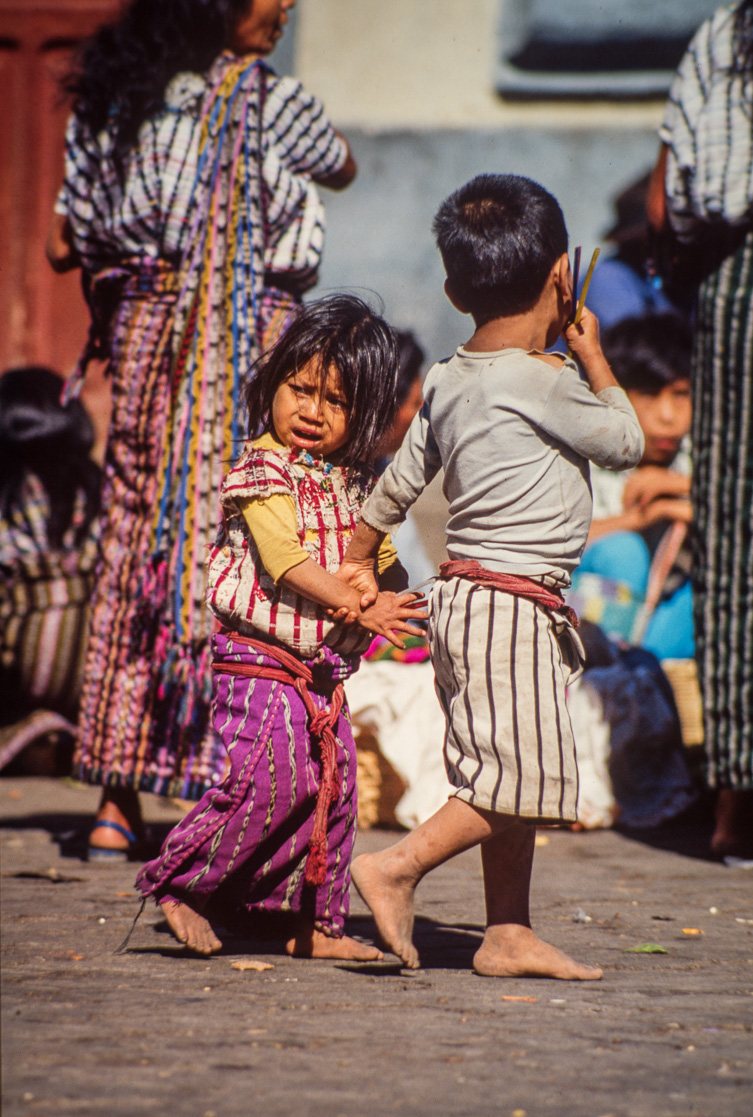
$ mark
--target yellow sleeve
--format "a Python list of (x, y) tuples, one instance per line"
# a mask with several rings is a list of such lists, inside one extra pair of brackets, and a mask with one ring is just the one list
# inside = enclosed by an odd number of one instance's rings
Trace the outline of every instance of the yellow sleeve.
[(384, 538), (379, 549), (377, 556), (377, 565), (378, 573), (381, 574), (397, 560), (397, 550), (388, 533)]
[(262, 565), (277, 583), (284, 574), (311, 557), (299, 542), (294, 498), (286, 493), (277, 493), (262, 501), (256, 498), (238, 498), (238, 506), (257, 547)]

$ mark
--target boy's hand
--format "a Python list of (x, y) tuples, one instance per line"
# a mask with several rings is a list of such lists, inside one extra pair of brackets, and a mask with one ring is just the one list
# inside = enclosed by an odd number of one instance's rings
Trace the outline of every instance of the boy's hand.
[(576, 326), (572, 321), (564, 329), (563, 336), (572, 351), (584, 365), (591, 359), (602, 354), (598, 319), (585, 305), (582, 310), (580, 321)]
[(620, 387), (614, 377), (601, 349), (598, 318), (584, 306), (578, 325), (571, 323), (563, 330), (563, 336), (572, 352), (577, 359), (586, 375), (591, 389), (595, 394), (609, 387)]
[(396, 594), (386, 591), (378, 594), (376, 601), (362, 612), (358, 620), (361, 626), (377, 635), (382, 635), (395, 646), (402, 649), (405, 645), (396, 633), (401, 632), (411, 635), (420, 636), (426, 635), (423, 630), (406, 622), (428, 619), (426, 609), (419, 608), (426, 603), (421, 595), (413, 593)]
[(375, 570), (374, 560), (370, 558), (365, 560), (353, 560), (345, 559), (335, 574), (337, 578), (361, 592), (361, 599), (360, 606), (362, 610), (375, 603), (379, 590)]

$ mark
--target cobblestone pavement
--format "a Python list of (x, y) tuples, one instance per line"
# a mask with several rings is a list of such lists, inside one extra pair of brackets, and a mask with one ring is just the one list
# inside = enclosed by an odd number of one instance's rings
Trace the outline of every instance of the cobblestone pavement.
[[(180, 1117), (246, 1117), (250, 1115), (499, 1115), (509, 1117), (747, 1117), (753, 1110), (753, 872), (719, 865), (692, 855), (692, 835), (672, 834), (651, 845), (617, 833), (539, 832), (534, 883), (534, 925), (541, 934), (578, 958), (604, 967), (601, 984), (474, 977), (469, 966), (484, 921), (478, 853), (468, 853), (434, 873), (419, 887), (417, 937), (424, 968), (414, 973), (402, 972), (392, 959), (369, 965), (292, 960), (265, 945), (230, 940), (221, 954), (208, 960), (191, 957), (171, 939), (156, 909), (149, 907), (136, 928), (128, 953), (115, 955), (138, 907), (132, 889), (135, 865), (88, 865), (75, 856), (98, 793), (69, 782), (22, 778), (0, 780), (2, 887), (4, 1117), (171, 1114)], [(159, 837), (178, 815), (175, 807), (149, 799), (147, 814)], [(358, 836), (362, 851), (392, 843), (395, 834), (372, 831)], [(368, 937), (372, 926), (356, 896), (350, 931)], [(251, 956), (271, 964), (263, 973), (232, 968)], [(662, 946), (665, 954), (629, 952), (645, 942)], [(684, 854), (660, 846), (683, 845)]]

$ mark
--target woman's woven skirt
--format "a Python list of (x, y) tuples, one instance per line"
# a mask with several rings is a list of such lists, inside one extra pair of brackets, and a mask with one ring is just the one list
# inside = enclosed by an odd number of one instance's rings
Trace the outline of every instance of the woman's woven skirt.
[(702, 693), (709, 782), (714, 788), (753, 789), (753, 231), (744, 242), (700, 288), (693, 365), (693, 461), (692, 498), (694, 509), (695, 568), (693, 572), (697, 659)]

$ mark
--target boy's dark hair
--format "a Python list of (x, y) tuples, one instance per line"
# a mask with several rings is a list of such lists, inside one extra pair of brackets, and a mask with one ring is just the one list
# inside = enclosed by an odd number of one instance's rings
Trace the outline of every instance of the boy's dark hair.
[(396, 407), (400, 407), (406, 400), (413, 385), (420, 376), (425, 357), (425, 353), (411, 332), (399, 330), (397, 332), (399, 367), (396, 391)]
[(655, 395), (665, 387), (679, 379), (687, 379), (690, 375), (692, 340), (691, 329), (685, 318), (670, 312), (625, 318), (607, 329), (602, 336), (602, 349), (615, 377), (623, 389)]
[(371, 461), (378, 443), (388, 428), (394, 414), (399, 363), (396, 332), (361, 299), (347, 295), (334, 295), (305, 305), (271, 350), (262, 355), (255, 365), (253, 375), (243, 389), (243, 400), (247, 408), (250, 438), (271, 430), (272, 403), (278, 387), (299, 369), (314, 360), (322, 370), (334, 365), (340, 374), (349, 409), (349, 438), (339, 454), (344, 465)]
[(433, 229), (453, 294), (467, 307), (479, 326), (496, 317), (524, 312), (536, 302), (556, 261), (569, 248), (564, 216), (556, 199), (537, 183), (522, 176), (484, 174), (476, 177), (445, 200), (434, 218)]

